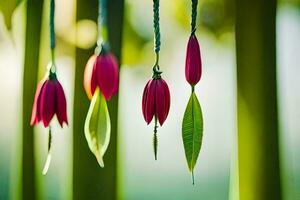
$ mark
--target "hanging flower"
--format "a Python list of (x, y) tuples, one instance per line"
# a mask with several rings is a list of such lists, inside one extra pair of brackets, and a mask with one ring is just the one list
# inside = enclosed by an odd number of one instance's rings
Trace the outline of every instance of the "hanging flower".
[(195, 91), (195, 85), (200, 81), (202, 73), (202, 63), (201, 59), (200, 48), (197, 38), (195, 34), (196, 30), (197, 8), (198, 0), (191, 0), (191, 5), (192, 9), (191, 16), (191, 34), (188, 43), (187, 48), (185, 68), (185, 76), (187, 81), (191, 87), (191, 94), (184, 113), (182, 124), (182, 137), (185, 153), (185, 155), (189, 170), (191, 173), (193, 186), (195, 182), (194, 177), (194, 169), (198, 158), (202, 143), (203, 133), (203, 121), (202, 110)]
[(48, 79), (42, 81), (38, 84), (37, 89), (35, 95), (32, 113), (31, 120), (31, 125), (34, 125), (41, 121), (42, 121), (45, 127), (48, 127), (50, 122), (55, 114), (56, 114), (58, 120), (62, 128), (64, 121), (67, 125), (68, 123), (66, 109), (66, 100), (65, 95), (63, 89), (61, 85), (57, 79), (56, 74), (51, 71)]
[(170, 94), (169, 89), (167, 83), (161, 78), (157, 78), (159, 79), (152, 78), (154, 79), (149, 80), (144, 89), (142, 103), (142, 109), (144, 118), (148, 125), (152, 120), (154, 115), (155, 116), (157, 117), (160, 124), (162, 126), (166, 119), (168, 115), (170, 107)]
[(154, 40), (154, 50), (156, 57), (155, 63), (153, 67), (153, 74), (152, 79), (148, 81), (145, 87), (143, 92), (142, 103), (142, 110), (144, 118), (148, 125), (152, 120), (154, 116), (154, 121), (153, 148), (154, 152), (155, 160), (157, 160), (157, 154), (158, 140), (157, 136), (158, 122), (162, 126), (166, 119), (168, 115), (170, 107), (170, 94), (169, 89), (167, 84), (161, 77), (161, 73), (159, 65), (159, 58), (161, 43), (160, 25), (159, 20), (160, 19), (159, 14), (159, 0), (153, 0), (153, 18)]
[(202, 71), (202, 64), (201, 60), (200, 49), (198, 41), (196, 35), (193, 33), (192, 33), (189, 39), (187, 47), (186, 61), (185, 68), (185, 73), (186, 79), (192, 86), (197, 84), (199, 81), (201, 77)]
[(86, 66), (84, 74), (84, 85), (87, 95), (91, 99), (95, 91), (97, 86), (98, 86), (101, 92), (104, 96), (107, 101), (114, 95), (118, 92), (119, 78), (119, 73), (118, 64), (117, 60), (113, 54), (102, 47), (101, 53), (97, 56), (95, 55), (91, 56)]

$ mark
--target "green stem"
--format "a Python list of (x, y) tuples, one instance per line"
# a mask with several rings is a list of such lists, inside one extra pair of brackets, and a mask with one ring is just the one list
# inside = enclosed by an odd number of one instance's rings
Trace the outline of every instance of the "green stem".
[(42, 173), (44, 175), (46, 175), (48, 171), (50, 165), (51, 159), (51, 152), (52, 140), (52, 136), (51, 127), (49, 126), (48, 142), (48, 150), (47, 157)]
[(56, 69), (55, 58), (55, 50), (53, 49), (51, 49), (51, 64), (50, 73), (56, 73)]
[(97, 44), (100, 48), (101, 46), (102, 45), (107, 45), (108, 41), (107, 24), (107, 0), (98, 0), (98, 37)]
[(49, 129), (48, 142), (48, 154), (50, 152), (52, 141), (52, 137), (51, 128), (49, 125)]
[(155, 63), (153, 67), (153, 74), (152, 78), (156, 79), (160, 79), (161, 78), (161, 74), (162, 72), (160, 71), (159, 62), (159, 53), (156, 53), (156, 59)]
[(193, 85), (191, 85), (191, 90), (193, 94), (195, 90), (195, 86)]
[(157, 116), (155, 116), (155, 120), (154, 133), (153, 142), (154, 152), (155, 160), (157, 160), (157, 149), (158, 145), (157, 130), (158, 127), (157, 122)]
[(54, 22), (55, 18), (54, 20), (55, 14), (55, 0), (51, 0), (50, 3), (50, 45), (51, 49), (54, 49), (56, 45), (55, 38), (55, 26)]
[(192, 179), (192, 184), (195, 185), (194, 175), (194, 171), (192, 169), (191, 173)]
[(156, 67), (159, 71), (159, 54), (160, 53), (156, 52), (156, 58), (154, 67)]
[(51, 72), (55, 73), (56, 69), (55, 62), (55, 49), (56, 45), (55, 36), (55, 4), (55, 0), (51, 0), (50, 3), (50, 40), (51, 56), (51, 69), (50, 67)]

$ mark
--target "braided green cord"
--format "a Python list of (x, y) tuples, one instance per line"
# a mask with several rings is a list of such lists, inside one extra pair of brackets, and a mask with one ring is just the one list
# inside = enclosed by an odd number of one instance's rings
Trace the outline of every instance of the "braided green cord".
[(155, 42), (155, 45), (154, 50), (156, 54), (158, 54), (160, 50), (161, 41), (160, 40), (160, 33), (159, 16), (159, 0), (153, 0), (153, 14), (154, 12), (153, 22)]
[(191, 22), (191, 33), (194, 33), (196, 30), (196, 24), (197, 14), (197, 10), (198, 0), (191, 0), (192, 2), (192, 7)]

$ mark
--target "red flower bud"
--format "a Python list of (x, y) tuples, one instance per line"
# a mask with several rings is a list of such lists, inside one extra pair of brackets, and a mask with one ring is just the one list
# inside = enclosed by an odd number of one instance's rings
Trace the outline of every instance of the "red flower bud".
[(87, 94), (90, 99), (94, 93), (97, 86), (98, 86), (101, 92), (104, 96), (106, 100), (108, 100), (114, 95), (118, 92), (119, 78), (119, 72), (117, 60), (113, 54), (109, 52), (104, 51), (98, 56), (93, 55), (89, 60), (86, 66), (84, 74), (84, 86)]
[(50, 72), (51, 73), (49, 77), (46, 81), (42, 81), (38, 84), (35, 96), (32, 113), (31, 120), (31, 125), (34, 125), (41, 121), (43, 121), (44, 126), (47, 127), (55, 114), (56, 114), (58, 120), (62, 128), (64, 121), (67, 125), (68, 123), (66, 111), (66, 100), (65, 95), (63, 89), (61, 85), (57, 79), (55, 74)]
[(189, 39), (187, 47), (186, 61), (185, 68), (185, 72), (186, 80), (190, 83), (188, 84), (194, 85), (198, 83), (201, 77), (202, 71), (202, 64), (201, 60), (200, 49), (198, 41), (195, 35), (196, 34), (192, 34)]
[(153, 79), (149, 80), (144, 89), (142, 102), (142, 106), (143, 114), (144, 118), (148, 125), (152, 121), (154, 114), (158, 119), (160, 125), (164, 125), (163, 124), (167, 117), (169, 112), (170, 106), (170, 94), (168, 86), (166, 82), (161, 78), (157, 79)]

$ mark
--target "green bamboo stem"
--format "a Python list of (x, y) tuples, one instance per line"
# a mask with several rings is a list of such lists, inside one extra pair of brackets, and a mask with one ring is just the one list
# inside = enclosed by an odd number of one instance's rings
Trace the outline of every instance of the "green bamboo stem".
[(25, 47), (24, 69), (23, 80), (23, 97), (22, 102), (23, 106), (22, 111), (22, 175), (22, 199), (26, 199), (35, 200), (37, 197), (36, 193), (35, 170), (34, 147), (34, 141), (33, 128), (30, 124), (31, 113), (37, 82), (38, 69), (39, 59), (40, 39), (42, 19), (43, 0), (27, 0), (27, 12), (26, 26)]
[[(247, 1), (235, 0), (236, 6), (236, 44), (237, 66), (238, 104), (238, 156), (239, 178), (239, 191), (241, 200), (263, 200), (267, 199), (278, 200), (282, 199), (281, 194), (279, 159), (278, 124), (276, 75), (276, 8), (277, 4), (276, 0), (265, 1), (257, 0)], [(251, 7), (251, 12), (248, 11)]]

